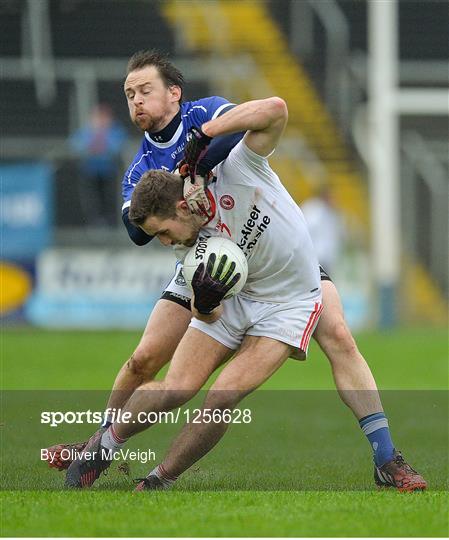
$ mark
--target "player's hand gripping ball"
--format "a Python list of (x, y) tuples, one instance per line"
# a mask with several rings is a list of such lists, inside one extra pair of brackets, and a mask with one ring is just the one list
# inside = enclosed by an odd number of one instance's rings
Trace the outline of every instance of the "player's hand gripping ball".
[(206, 191), (207, 183), (209, 179), (209, 171), (201, 164), (201, 160), (205, 155), (209, 144), (212, 139), (206, 135), (198, 128), (192, 127), (188, 135), (184, 156), (184, 164), (180, 169), (181, 176), (184, 178), (184, 188), (183, 190), (184, 198), (192, 212), (209, 219), (212, 211), (210, 202), (207, 196)]
[(248, 274), (248, 266), (246, 258), (242, 250), (233, 242), (225, 238), (213, 237), (207, 238), (201, 236), (197, 243), (188, 251), (183, 264), (183, 274), (187, 284), (195, 291), (195, 305), (198, 301), (204, 304), (199, 312), (207, 312), (213, 309), (212, 304), (216, 307), (222, 299), (230, 298), (241, 291), (246, 282)]

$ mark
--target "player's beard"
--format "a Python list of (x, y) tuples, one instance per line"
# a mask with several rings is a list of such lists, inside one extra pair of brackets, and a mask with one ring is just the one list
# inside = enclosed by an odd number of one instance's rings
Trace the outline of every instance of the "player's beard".
[(189, 238), (185, 239), (181, 244), (187, 247), (191, 247), (194, 246), (197, 240), (199, 235), (199, 231), (195, 230), (194, 230)]
[(161, 127), (160, 126), (164, 120), (161, 118), (156, 118), (146, 113), (145, 112), (144, 116), (136, 116), (134, 120), (134, 124), (142, 131), (151, 133), (160, 131)]
[(198, 217), (200, 216), (192, 215), (187, 219), (189, 219), (191, 227), (192, 227), (192, 234), (187, 239), (182, 242), (183, 245), (187, 247), (193, 247), (197, 241), (202, 223), (199, 221), (203, 219)]
[(188, 239), (183, 242), (183, 245), (187, 247), (193, 247), (195, 244), (198, 237), (197, 233), (195, 236)]

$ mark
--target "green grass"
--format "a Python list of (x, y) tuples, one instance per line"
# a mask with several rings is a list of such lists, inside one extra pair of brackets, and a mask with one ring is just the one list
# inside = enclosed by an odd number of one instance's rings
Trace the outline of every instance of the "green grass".
[(447, 512), (448, 496), (442, 493), (407, 494), (366, 492), (362, 493), (278, 492), (184, 493), (174, 492), (146, 494), (142, 493), (92, 492), (56, 494), (37, 492), (19, 492), (7, 493), (9, 508), (3, 517), (3, 535), (9, 536), (144, 536), (305, 536), (446, 536), (448, 531), (442, 516)]
[[(39, 461), (39, 449), (56, 442), (83, 439), (93, 430), (91, 425), (66, 425), (54, 429), (39, 423), (41, 410), (101, 410), (115, 373), (134, 348), (140, 335), (126, 332), (52, 332), (26, 329), (3, 331), (1, 349), (4, 394), (2, 412), (2, 536), (448, 536), (448, 349), (446, 329), (400, 330), (388, 333), (365, 333), (357, 336), (358, 345), (368, 359), (380, 387), (396, 443), (416, 468), (425, 473), (431, 487), (426, 493), (406, 494), (373, 490), (370, 450), (350, 411), (341, 405), (334, 387), (328, 363), (314, 345), (307, 362), (290, 361), (259, 391), (241, 404), (253, 411), (253, 422), (245, 426), (233, 425), (219, 446), (180, 479), (173, 491), (161, 493), (132, 493), (132, 478), (146, 474), (150, 464), (130, 463), (131, 473), (126, 477), (114, 464), (109, 475), (101, 479), (90, 492), (61, 492), (64, 475), (49, 469)], [(154, 449), (158, 462), (179, 426), (158, 426), (133, 438), (131, 447)]]
[[(111, 332), (52, 332), (29, 329), (3, 331), (1, 342), (1, 354), (3, 361), (3, 389), (60, 389), (109, 390), (119, 368), (132, 353), (140, 337), (140, 333), (119, 331)], [(446, 329), (424, 328), (378, 333), (362, 333), (357, 336), (358, 346), (368, 361), (380, 389), (448, 389), (448, 333)], [(299, 389), (335, 389), (328, 362), (312, 341), (307, 362), (288, 361), (266, 384), (266, 388)]]

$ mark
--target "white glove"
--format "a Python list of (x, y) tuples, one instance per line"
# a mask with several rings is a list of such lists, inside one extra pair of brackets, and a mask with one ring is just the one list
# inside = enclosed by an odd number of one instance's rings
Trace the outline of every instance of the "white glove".
[(183, 196), (192, 212), (193, 213), (208, 219), (212, 217), (212, 211), (211, 204), (207, 196), (206, 189), (206, 179), (199, 175), (195, 175), (193, 179), (188, 175), (184, 180)]

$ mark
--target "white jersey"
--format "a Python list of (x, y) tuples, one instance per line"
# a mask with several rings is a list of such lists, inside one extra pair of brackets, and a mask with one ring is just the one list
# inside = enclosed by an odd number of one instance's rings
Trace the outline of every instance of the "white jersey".
[[(249, 149), (242, 139), (229, 155), (216, 169), (217, 180), (208, 186), (215, 203), (215, 215), (200, 231), (200, 236), (217, 236), (229, 238), (243, 250), (248, 262), (248, 279), (239, 296), (261, 301), (277, 303), (314, 299), (320, 289), (319, 266), (302, 212), (291, 197), (269, 165), (267, 158), (258, 155)], [(187, 250), (175, 250), (182, 261)]]

